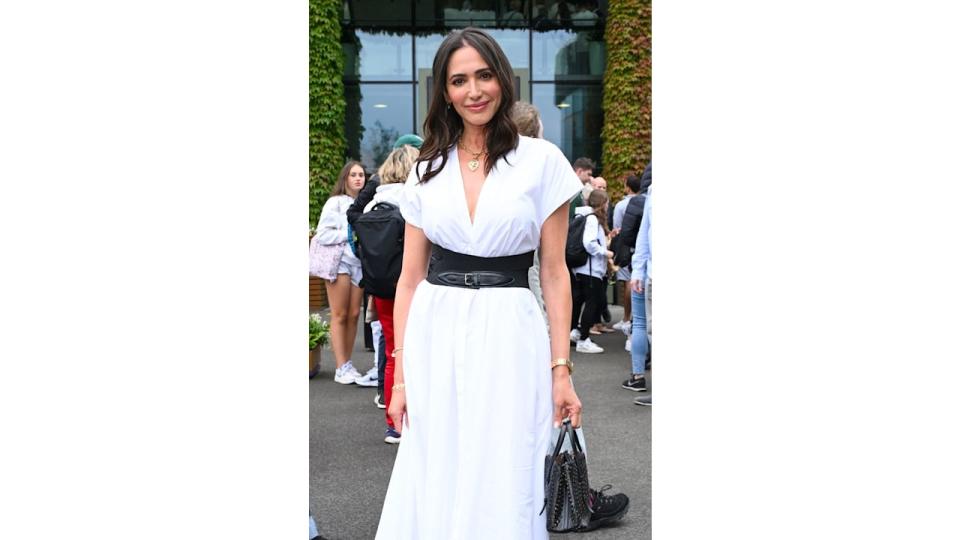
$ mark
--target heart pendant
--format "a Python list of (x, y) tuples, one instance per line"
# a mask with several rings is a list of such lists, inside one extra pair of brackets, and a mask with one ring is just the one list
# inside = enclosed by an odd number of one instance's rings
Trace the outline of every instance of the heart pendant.
[(479, 166), (479, 160), (477, 159), (473, 159), (467, 162), (467, 164), (470, 171), (476, 171)]

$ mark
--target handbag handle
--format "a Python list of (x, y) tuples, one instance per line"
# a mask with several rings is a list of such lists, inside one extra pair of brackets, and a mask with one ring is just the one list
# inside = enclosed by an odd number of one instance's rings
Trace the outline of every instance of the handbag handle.
[(569, 418), (563, 420), (560, 430), (560, 433), (552, 456), (555, 461), (560, 452), (563, 444), (564, 439), (569, 431), (572, 449), (578, 453), (582, 453), (582, 448), (575, 430), (572, 426)]
[(571, 439), (571, 445), (574, 450), (578, 453), (583, 453), (581, 445), (575, 429), (570, 425), (570, 421), (568, 418), (565, 422), (569, 425), (569, 431)]

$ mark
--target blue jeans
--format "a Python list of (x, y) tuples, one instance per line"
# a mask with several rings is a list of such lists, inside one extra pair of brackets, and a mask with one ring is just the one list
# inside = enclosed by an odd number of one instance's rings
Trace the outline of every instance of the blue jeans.
[(645, 373), (645, 362), (649, 346), (646, 327), (647, 325), (644, 293), (638, 293), (632, 290), (631, 291), (632, 330), (631, 337), (631, 347), (632, 373), (635, 375), (641, 375)]

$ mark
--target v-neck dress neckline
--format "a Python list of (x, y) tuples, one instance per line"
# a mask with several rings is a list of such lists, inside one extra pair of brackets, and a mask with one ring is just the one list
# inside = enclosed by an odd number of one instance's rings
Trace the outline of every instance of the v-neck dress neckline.
[(485, 176), (479, 190), (473, 216), (471, 220), (469, 204), (467, 197), (465, 182), (461, 167), (458, 148), (455, 144), (453, 150), (457, 176), (461, 194), (461, 198), (469, 229), (472, 231), (475, 226), (477, 215), (484, 192), (488, 182), (494, 170), (493, 168)]

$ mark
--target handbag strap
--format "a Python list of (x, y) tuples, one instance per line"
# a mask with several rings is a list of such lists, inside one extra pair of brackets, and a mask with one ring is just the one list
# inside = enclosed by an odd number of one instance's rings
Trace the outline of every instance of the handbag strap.
[(576, 453), (583, 453), (581, 445), (578, 437), (575, 430), (570, 423), (569, 419), (564, 422), (568, 425), (571, 441), (571, 445)]
[(575, 430), (572, 426), (569, 417), (563, 421), (555, 448), (552, 457), (555, 460), (561, 451), (564, 439), (569, 432), (572, 449), (577, 453), (582, 453), (582, 448), (578, 437)]
[(555, 461), (561, 451), (564, 439), (569, 428), (569, 421), (565, 420), (561, 426), (559, 435), (552, 456), (553, 460)]

